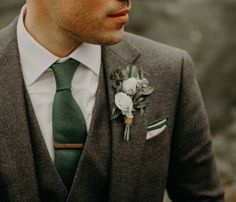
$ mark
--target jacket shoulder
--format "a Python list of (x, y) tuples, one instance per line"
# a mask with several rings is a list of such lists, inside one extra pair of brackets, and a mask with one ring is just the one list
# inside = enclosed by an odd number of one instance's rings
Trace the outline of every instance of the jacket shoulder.
[(185, 53), (187, 52), (181, 49), (164, 44), (147, 38), (130, 33), (128, 33), (126, 32), (124, 36), (124, 40), (133, 45), (138, 49), (141, 54), (145, 54), (148, 55), (151, 53), (152, 56), (157, 55), (160, 57), (167, 57), (172, 56), (172, 58), (175, 57), (183, 57), (183, 54), (187, 54)]
[(127, 43), (136, 48), (140, 54), (139, 61), (142, 64), (147, 64), (147, 63), (151, 66), (152, 63), (155, 67), (154, 70), (157, 66), (160, 70), (162, 70), (174, 72), (179, 72), (179, 74), (182, 70), (182, 67), (186, 64), (191, 64), (192, 67), (193, 65), (192, 59), (186, 51), (181, 49), (177, 48), (158, 42), (133, 34), (129, 33), (125, 33), (124, 38), (125, 43)]
[(8, 44), (13, 44), (10, 42), (15, 41), (16, 41), (16, 28), (18, 19), (16, 18), (13, 22), (6, 27), (0, 30), (0, 50), (1, 56), (5, 51), (5, 49), (10, 45)]

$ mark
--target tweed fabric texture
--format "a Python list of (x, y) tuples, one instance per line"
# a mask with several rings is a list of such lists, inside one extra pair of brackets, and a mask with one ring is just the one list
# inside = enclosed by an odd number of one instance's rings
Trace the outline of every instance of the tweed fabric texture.
[[(91, 125), (86, 143), (69, 196), (63, 191), (58, 201), (67, 201), (71, 202), (78, 201), (110, 201), (115, 202), (126, 201), (137, 201), (162, 202), (164, 191), (167, 188), (172, 201), (191, 202), (210, 201), (219, 202), (223, 201), (223, 192), (220, 186), (211, 147), (210, 133), (207, 118), (202, 99), (194, 74), (193, 64), (189, 56), (186, 52), (146, 39), (130, 34), (125, 34), (124, 39), (116, 45), (103, 47), (103, 66)], [(0, 96), (0, 188), (4, 187), (4, 192), (0, 190), (0, 199), (5, 202), (12, 201), (47, 201), (44, 194), (52, 188), (56, 192), (49, 192), (55, 197), (63, 188), (49, 159), (50, 158), (38, 129), (38, 124), (34, 122), (36, 128), (37, 138), (31, 144), (31, 137), (35, 136), (27, 118), (27, 110), (25, 106), (25, 97), (16, 40), (15, 22), (0, 33)], [(154, 93), (147, 98), (148, 106), (143, 116), (135, 113), (135, 121), (131, 131), (129, 142), (123, 141), (122, 137), (123, 131), (123, 119), (118, 119), (111, 121), (109, 116), (113, 105), (114, 93), (109, 75), (118, 68), (133, 64), (144, 69), (146, 77), (155, 88)], [(149, 123), (162, 116), (167, 116), (169, 120), (168, 127), (156, 137), (146, 140), (147, 127)], [(46, 174), (41, 171), (50, 171), (46, 180)]]

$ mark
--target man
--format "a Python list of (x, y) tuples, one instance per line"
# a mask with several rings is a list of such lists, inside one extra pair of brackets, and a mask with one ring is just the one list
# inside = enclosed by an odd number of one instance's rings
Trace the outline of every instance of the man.
[[(211, 141), (208, 123), (201, 96), (193, 74), (193, 67), (190, 57), (183, 51), (130, 34), (122, 32), (128, 20), (128, 13), (131, 8), (131, 1), (125, 0), (28, 0), (18, 19), (0, 32), (0, 148), (0, 201), (28, 202), (47, 201), (54, 202), (73, 201), (162, 201), (165, 188), (173, 201), (189, 202), (200, 201), (224, 201), (218, 178), (211, 149)], [(111, 76), (117, 69), (122, 69), (133, 65), (143, 70), (145, 77), (156, 90), (146, 97), (147, 104), (143, 116), (135, 110), (133, 123), (127, 140), (123, 140), (124, 126), (122, 115), (111, 121), (111, 113), (114, 106), (114, 91)], [(161, 129), (148, 131), (151, 122), (162, 117), (168, 117)], [(155, 127), (161, 122), (155, 122)]]

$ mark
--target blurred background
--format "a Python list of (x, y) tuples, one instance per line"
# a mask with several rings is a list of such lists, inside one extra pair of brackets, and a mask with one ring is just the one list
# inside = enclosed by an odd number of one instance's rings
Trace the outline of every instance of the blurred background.
[[(126, 26), (126, 30), (152, 39), (161, 42), (187, 50), (190, 54), (195, 62), (196, 68), (196, 74), (202, 91), (210, 121), (213, 138), (213, 147), (216, 154), (217, 165), (220, 172), (221, 180), (226, 192), (226, 202), (236, 202), (236, 37), (235, 33), (236, 29), (236, 0), (139, 0), (135, 0), (133, 4), (130, 23)], [(25, 0), (0, 0), (0, 28), (2, 28), (11, 22), (18, 14)]]

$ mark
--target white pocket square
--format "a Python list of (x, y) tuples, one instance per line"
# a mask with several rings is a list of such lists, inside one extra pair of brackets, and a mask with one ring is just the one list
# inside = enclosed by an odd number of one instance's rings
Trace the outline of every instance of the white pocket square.
[(158, 135), (166, 129), (167, 125), (168, 118), (166, 117), (161, 117), (161, 118), (155, 121), (154, 121), (148, 125), (148, 131), (146, 136), (146, 140), (148, 140)]

